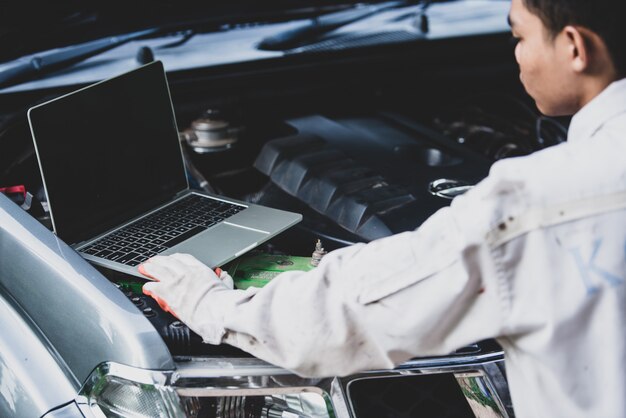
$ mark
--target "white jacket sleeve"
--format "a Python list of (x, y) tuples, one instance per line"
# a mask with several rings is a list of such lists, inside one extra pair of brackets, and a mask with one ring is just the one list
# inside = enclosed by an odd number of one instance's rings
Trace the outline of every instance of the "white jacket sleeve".
[[(500, 334), (504, 323), (502, 291), (498, 271), (490, 250), (483, 244), (486, 232), (490, 229), (492, 186), (483, 185), (484, 192), (477, 190), (470, 196), (457, 197), (452, 207), (440, 210), (417, 230), (364, 244), (360, 244), (329, 253), (317, 268), (309, 272), (290, 272), (281, 274), (263, 289), (224, 292), (206, 295), (208, 303), (220, 311), (220, 318), (214, 318), (224, 332), (206, 341), (219, 344), (218, 338), (269, 362), (307, 376), (347, 375), (360, 370), (392, 367), (415, 356), (447, 354), (464, 345)], [(471, 213), (474, 208), (484, 208), (486, 213)]]

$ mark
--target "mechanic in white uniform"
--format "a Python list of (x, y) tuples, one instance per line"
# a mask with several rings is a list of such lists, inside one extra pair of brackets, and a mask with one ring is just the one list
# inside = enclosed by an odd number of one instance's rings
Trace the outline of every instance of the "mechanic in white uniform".
[(415, 356), (442, 355), (479, 340), (495, 337), (504, 349), (513, 406), (518, 417), (626, 417), (626, 105), (624, 0), (512, 0), (510, 18), (523, 85), (545, 115), (574, 114), (566, 143), (527, 156), (495, 162), (487, 179), (437, 212), (417, 230), (331, 252), (312, 272), (285, 272), (262, 289), (230, 290), (231, 279), (222, 271), (222, 282), (211, 270), (186, 254), (152, 258), (139, 269), (156, 280), (143, 288), (211, 344), (225, 342), (241, 348), (262, 359), (305, 376), (346, 375), (366, 369), (390, 368)]

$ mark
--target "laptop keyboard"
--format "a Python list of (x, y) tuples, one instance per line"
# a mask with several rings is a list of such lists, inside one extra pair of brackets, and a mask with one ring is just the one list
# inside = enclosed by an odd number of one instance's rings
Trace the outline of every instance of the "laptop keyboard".
[(246, 208), (242, 206), (191, 194), (179, 201), (133, 223), (79, 250), (80, 252), (131, 266), (135, 266), (150, 258), (205, 230), (223, 220)]

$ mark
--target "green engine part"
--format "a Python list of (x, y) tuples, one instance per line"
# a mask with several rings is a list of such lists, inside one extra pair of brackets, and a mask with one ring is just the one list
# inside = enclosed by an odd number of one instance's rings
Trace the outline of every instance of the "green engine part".
[(241, 257), (232, 262), (224, 268), (233, 278), (236, 288), (241, 289), (246, 289), (251, 286), (258, 287), (263, 287), (279, 274), (288, 271), (308, 271), (314, 268), (309, 257), (292, 256), (261, 254), (253, 254)]
[(135, 279), (130, 278), (126, 280), (121, 280), (115, 281), (120, 288), (120, 289), (126, 292), (130, 292), (138, 294), (142, 294), (142, 286), (149, 280), (145, 280)]

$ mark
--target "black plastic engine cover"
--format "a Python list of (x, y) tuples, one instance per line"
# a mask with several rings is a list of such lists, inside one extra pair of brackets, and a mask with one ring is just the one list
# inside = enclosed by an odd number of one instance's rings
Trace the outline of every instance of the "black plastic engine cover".
[(448, 139), (421, 127), (414, 128), (391, 115), (330, 118), (317, 115), (288, 121), (299, 133), (270, 141), (264, 147), (255, 162), (255, 167), (270, 178), (274, 184), (360, 238), (367, 241), (414, 229), (438, 209), (449, 204), (450, 201), (429, 193), (429, 183), (439, 179), (446, 178), (474, 184), (486, 176), (490, 165), (489, 161), (457, 146)]

